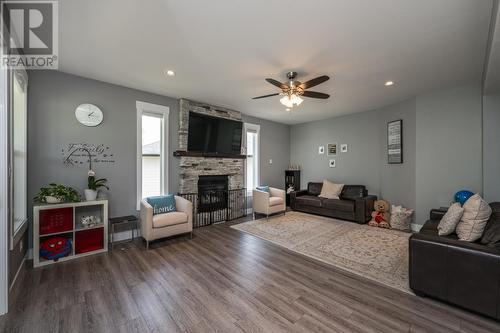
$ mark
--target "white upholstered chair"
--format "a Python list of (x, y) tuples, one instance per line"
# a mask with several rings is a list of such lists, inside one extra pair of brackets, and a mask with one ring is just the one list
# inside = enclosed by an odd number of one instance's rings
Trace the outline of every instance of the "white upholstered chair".
[(193, 206), (191, 202), (179, 196), (175, 196), (176, 211), (162, 214), (153, 215), (153, 207), (148, 203), (146, 199), (141, 200), (141, 208), (140, 212), (141, 220), (141, 235), (145, 240), (147, 244), (147, 249), (149, 249), (149, 242), (158, 239), (179, 234), (187, 233), (191, 233), (191, 238), (193, 229), (192, 222)]
[(286, 210), (286, 200), (285, 191), (280, 189), (269, 187), (270, 193), (256, 189), (253, 190), (253, 208), (254, 217), (255, 219), (255, 213), (265, 214), (267, 218), (272, 214), (281, 212), (285, 214)]

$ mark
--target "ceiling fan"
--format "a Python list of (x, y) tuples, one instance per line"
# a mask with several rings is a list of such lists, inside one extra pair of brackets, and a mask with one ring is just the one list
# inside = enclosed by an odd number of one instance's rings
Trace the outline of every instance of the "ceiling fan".
[(275, 93), (251, 98), (254, 99), (259, 99), (278, 95), (283, 96), (280, 100), (282, 104), (289, 108), (300, 105), (303, 100), (301, 96), (305, 97), (323, 99), (329, 98), (329, 94), (306, 90), (330, 79), (327, 75), (320, 76), (303, 83), (299, 81), (295, 80), (297, 73), (292, 71), (286, 74), (288, 80), (285, 84), (271, 78), (266, 78), (265, 80), (275, 86), (283, 90), (279, 93)]

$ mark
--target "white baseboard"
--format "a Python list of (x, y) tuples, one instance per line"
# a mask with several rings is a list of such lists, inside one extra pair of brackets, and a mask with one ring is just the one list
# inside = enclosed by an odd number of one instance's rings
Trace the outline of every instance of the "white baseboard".
[(17, 271), (9, 287), (9, 292), (11, 291), (16, 282), (19, 275), (21, 271), (21, 270), (25, 268), (26, 260), (28, 259), (28, 255), (29, 251), (27, 251), (20, 265), (19, 266)]

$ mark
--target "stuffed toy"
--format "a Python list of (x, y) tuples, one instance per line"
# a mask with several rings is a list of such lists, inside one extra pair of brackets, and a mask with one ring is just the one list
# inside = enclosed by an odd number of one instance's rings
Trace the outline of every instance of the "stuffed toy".
[(386, 228), (390, 228), (390, 219), (389, 208), (390, 206), (388, 202), (384, 200), (376, 200), (374, 203), (374, 210), (371, 215), (372, 216), (372, 220), (368, 223), (368, 225), (377, 227)]
[(72, 243), (71, 239), (63, 237), (54, 237), (46, 240), (40, 245), (40, 256), (45, 259), (50, 260), (58, 261), (59, 258), (65, 257), (69, 255), (72, 249)]

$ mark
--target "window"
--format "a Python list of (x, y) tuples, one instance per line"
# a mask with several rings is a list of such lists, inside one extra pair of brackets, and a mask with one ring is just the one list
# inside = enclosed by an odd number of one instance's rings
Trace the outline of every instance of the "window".
[(260, 126), (258, 125), (244, 123), (244, 135), (246, 151), (247, 158), (246, 161), (246, 184), (247, 192), (251, 193), (254, 188), (260, 185), (259, 172), (259, 136)]
[(162, 195), (168, 192), (168, 120), (169, 108), (164, 106), (137, 101), (137, 168), (137, 209), (140, 210), (140, 200), (146, 197)]
[(10, 140), (11, 144), (10, 158), (11, 178), (11, 217), (12, 221), (11, 230), (11, 249), (15, 242), (15, 238), (23, 228), (27, 220), (27, 90), (28, 78), (25, 70), (13, 70), (11, 73), (11, 93), (10, 110), (11, 114), (10, 118), (11, 126)]

